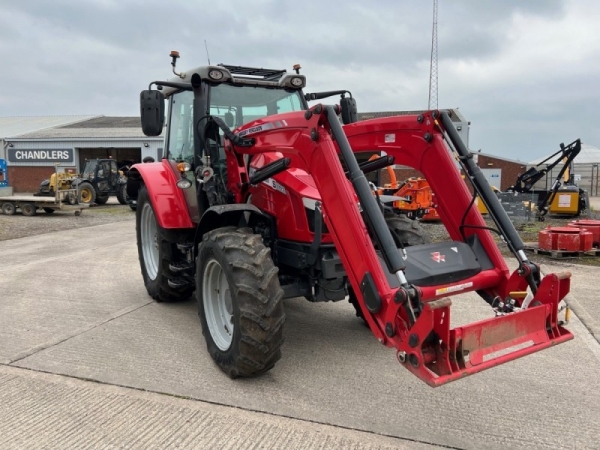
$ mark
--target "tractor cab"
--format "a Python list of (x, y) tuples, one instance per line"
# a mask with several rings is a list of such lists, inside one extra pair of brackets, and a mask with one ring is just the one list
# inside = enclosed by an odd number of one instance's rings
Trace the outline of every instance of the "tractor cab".
[[(158, 86), (156, 90), (146, 90), (141, 93), (141, 118), (143, 132), (149, 136), (159, 136), (164, 129), (165, 101), (169, 104), (165, 141), (165, 158), (181, 186), (193, 222), (198, 223), (203, 211), (214, 205), (231, 203), (227, 188), (227, 164), (223, 145), (224, 129), (232, 130), (259, 119), (283, 113), (308, 110), (308, 101), (339, 95), (344, 124), (356, 121), (356, 104), (350, 93), (346, 90), (303, 94), (307, 78), (300, 74), (300, 65), (294, 65), (294, 74), (282, 69), (268, 69), (219, 64), (199, 67), (184, 73), (176, 71), (177, 52), (171, 52), (173, 72), (177, 77), (166, 81), (157, 81), (150, 84)], [(138, 181), (134, 170), (127, 189), (131, 202), (135, 202), (138, 189)], [(201, 180), (202, 189), (198, 190), (197, 180)], [(286, 124), (276, 122), (270, 126), (282, 126)], [(251, 129), (238, 134), (250, 133)], [(247, 166), (250, 158), (244, 159)]]
[(89, 181), (97, 187), (97, 191), (99, 195), (114, 195), (118, 187), (121, 176), (117, 167), (117, 161), (110, 159), (95, 159), (86, 161), (81, 178)]

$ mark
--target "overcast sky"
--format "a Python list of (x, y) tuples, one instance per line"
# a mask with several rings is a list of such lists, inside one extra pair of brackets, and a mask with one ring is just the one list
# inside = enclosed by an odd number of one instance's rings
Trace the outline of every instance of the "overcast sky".
[[(170, 78), (170, 50), (180, 51), (179, 68), (183, 70), (207, 63), (204, 39), (208, 42), (211, 62), (291, 70), (292, 65), (299, 62), (308, 80), (308, 91), (349, 89), (357, 101), (360, 112), (427, 109), (432, 25), (432, 0), (187, 0), (0, 0), (0, 116), (103, 114), (109, 116), (137, 116), (139, 93), (152, 80)], [(558, 150), (560, 142), (569, 143), (579, 137), (585, 143), (600, 147), (598, 112), (600, 98), (600, 0), (438, 0), (438, 36), (439, 108), (457, 107), (471, 124), (470, 149), (527, 161)]]

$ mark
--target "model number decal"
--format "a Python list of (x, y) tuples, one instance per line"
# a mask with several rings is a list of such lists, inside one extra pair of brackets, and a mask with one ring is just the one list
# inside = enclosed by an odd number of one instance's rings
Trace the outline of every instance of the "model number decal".
[(286, 195), (286, 191), (285, 187), (272, 178), (269, 178), (262, 182), (264, 183), (270, 187)]
[(239, 137), (242, 137), (277, 128), (281, 128), (288, 125), (286, 120), (277, 120), (277, 121), (265, 123), (261, 125), (256, 126), (240, 131), (238, 134)]
[(264, 124), (248, 128), (239, 132), (237, 136), (242, 137), (258, 133), (262, 131), (266, 131), (275, 128), (275, 126), (273, 123), (269, 122)]
[(473, 282), (467, 282), (469, 283), (465, 283), (438, 289), (436, 291), (436, 296), (459, 291), (469, 288), (473, 286)]

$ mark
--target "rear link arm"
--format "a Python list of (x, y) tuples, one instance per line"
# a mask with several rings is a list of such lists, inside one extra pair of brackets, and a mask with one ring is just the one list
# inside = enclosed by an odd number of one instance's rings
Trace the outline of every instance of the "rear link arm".
[[(387, 155), (385, 156), (381, 156), (376, 159), (367, 161), (359, 164), (359, 168), (366, 174), (371, 172), (385, 168), (394, 164), (394, 157)], [(351, 176), (348, 170), (345, 173), (347, 177)]]

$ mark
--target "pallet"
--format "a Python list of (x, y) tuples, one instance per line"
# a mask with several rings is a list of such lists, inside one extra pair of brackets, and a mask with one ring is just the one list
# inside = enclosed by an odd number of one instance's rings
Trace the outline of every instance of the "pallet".
[(539, 249), (537, 244), (529, 244), (524, 247), (524, 250), (527, 252), (550, 257), (554, 259), (572, 258), (587, 257), (600, 257), (600, 248), (594, 248), (588, 251), (575, 251), (557, 250), (553, 250)]

